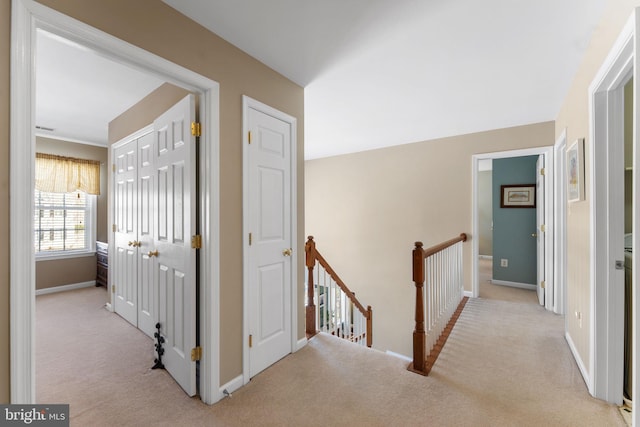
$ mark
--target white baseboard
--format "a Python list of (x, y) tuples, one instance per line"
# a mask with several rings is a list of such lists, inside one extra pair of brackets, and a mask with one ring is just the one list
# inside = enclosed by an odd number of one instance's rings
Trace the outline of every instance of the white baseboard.
[(84, 282), (75, 284), (64, 285), (41, 289), (35, 291), (36, 296), (41, 295), (61, 292), (90, 287), (97, 285), (95, 279), (93, 281)]
[(305, 337), (297, 341), (296, 346), (294, 350), (295, 353), (307, 345), (308, 341), (309, 340)]
[(413, 359), (409, 357), (389, 350), (387, 350), (386, 353), (387, 354), (391, 356), (396, 357), (408, 362), (412, 362), (413, 360)]
[(590, 381), (590, 377), (581, 357), (580, 356), (571, 337), (567, 331), (565, 334), (565, 338), (578, 367), (590, 393), (592, 392)]
[(243, 375), (239, 375), (227, 383), (221, 386), (219, 390), (220, 396), (221, 396), (220, 400), (221, 399), (228, 396), (225, 394), (225, 390), (230, 394), (231, 394), (243, 386)]
[(508, 286), (513, 287), (530, 290), (537, 290), (537, 289), (536, 285), (532, 284), (523, 283), (506, 281), (492, 279), (491, 282), (493, 284), (503, 286)]
[(493, 256), (491, 255), (479, 255), (480, 260), (481, 259), (485, 259), (492, 260), (493, 258)]
[(463, 294), (466, 297), (473, 298), (473, 292), (471, 291), (467, 291), (465, 290)]

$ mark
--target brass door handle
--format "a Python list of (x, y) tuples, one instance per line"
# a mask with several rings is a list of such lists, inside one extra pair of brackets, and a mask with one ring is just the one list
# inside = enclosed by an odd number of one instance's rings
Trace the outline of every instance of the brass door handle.
[(292, 249), (290, 248), (288, 249), (284, 249), (282, 253), (283, 253), (284, 256), (291, 256), (292, 254)]
[(537, 233), (532, 233), (531, 236), (533, 237), (537, 237)]
[(160, 253), (156, 250), (154, 251), (149, 251), (147, 255), (150, 257), (154, 257), (155, 256), (156, 258), (159, 254)]
[(135, 241), (130, 241), (128, 242), (128, 246), (138, 247), (142, 246), (142, 242), (133, 240)]

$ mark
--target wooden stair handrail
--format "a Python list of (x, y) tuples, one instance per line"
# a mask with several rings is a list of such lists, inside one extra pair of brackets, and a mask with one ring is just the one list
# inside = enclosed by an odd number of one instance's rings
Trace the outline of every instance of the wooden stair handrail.
[[(449, 240), (433, 246), (425, 250), (424, 251), (424, 257), (425, 259), (430, 256), (447, 248), (459, 242), (466, 242), (468, 237), (466, 233), (462, 233), (457, 237)], [(423, 246), (422, 242), (416, 242), (415, 245), (421, 247)], [(415, 263), (414, 268), (415, 270)]]
[(372, 310), (371, 306), (364, 307), (358, 300), (355, 295), (346, 285), (324, 258), (318, 251), (313, 236), (309, 236), (305, 246), (306, 260), (306, 264), (308, 271), (308, 290), (307, 295), (308, 299), (307, 304), (306, 322), (307, 326), (306, 331), (307, 335), (312, 336), (316, 334), (315, 312), (313, 278), (313, 270), (317, 261), (335, 282), (367, 320), (367, 346), (371, 348), (372, 342)]
[(413, 275), (413, 279), (416, 289), (415, 324), (415, 328), (413, 334), (413, 361), (408, 368), (409, 370), (426, 376), (431, 368), (427, 366), (426, 337), (424, 314), (424, 300), (425, 266), (424, 259), (460, 242), (466, 242), (468, 237), (466, 233), (462, 233), (457, 237), (433, 246), (425, 250), (422, 242), (415, 242), (415, 247), (412, 253)]

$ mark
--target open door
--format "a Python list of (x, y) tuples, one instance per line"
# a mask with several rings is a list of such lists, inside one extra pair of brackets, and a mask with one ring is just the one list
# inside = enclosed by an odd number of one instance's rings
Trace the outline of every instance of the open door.
[(544, 155), (539, 155), (536, 164), (537, 173), (536, 192), (536, 227), (537, 255), (537, 292), (539, 304), (544, 306), (546, 297), (546, 278), (545, 274), (546, 270), (545, 261), (546, 263), (545, 252), (546, 237), (545, 214), (545, 179), (544, 170), (545, 160)]
[(195, 95), (190, 94), (154, 121), (157, 192), (156, 204), (154, 247), (148, 249), (147, 256), (155, 261), (159, 300), (158, 322), (161, 326), (161, 334), (165, 337), (163, 361), (166, 369), (190, 397), (196, 395), (196, 362), (192, 358), (192, 351), (196, 346), (196, 251), (192, 246), (191, 239), (196, 233), (196, 137), (192, 135), (191, 124), (195, 122)]
[(156, 330), (156, 324), (160, 323), (160, 332), (164, 339), (162, 361), (164, 366), (189, 396), (196, 395), (196, 357), (192, 358), (192, 350), (196, 349), (196, 251), (192, 246), (192, 238), (196, 233), (196, 141), (191, 129), (191, 123), (195, 122), (195, 96), (189, 95), (154, 120), (153, 128), (144, 134), (114, 147), (114, 216), (115, 220), (113, 274), (114, 310), (120, 315), (152, 338)]

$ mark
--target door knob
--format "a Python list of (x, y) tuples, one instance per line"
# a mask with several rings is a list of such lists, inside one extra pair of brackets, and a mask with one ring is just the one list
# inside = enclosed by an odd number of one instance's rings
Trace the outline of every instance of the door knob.
[(537, 237), (537, 233), (532, 233), (531, 236), (533, 237)]
[(160, 253), (156, 250), (157, 251), (149, 251), (147, 255), (150, 257), (155, 257), (153, 256), (157, 257), (159, 254)]
[(282, 253), (283, 253), (284, 256), (291, 256), (292, 254), (292, 249), (288, 248), (290, 249), (284, 249)]
[(128, 246), (135, 246), (134, 242), (133, 241), (129, 241), (128, 244)]

